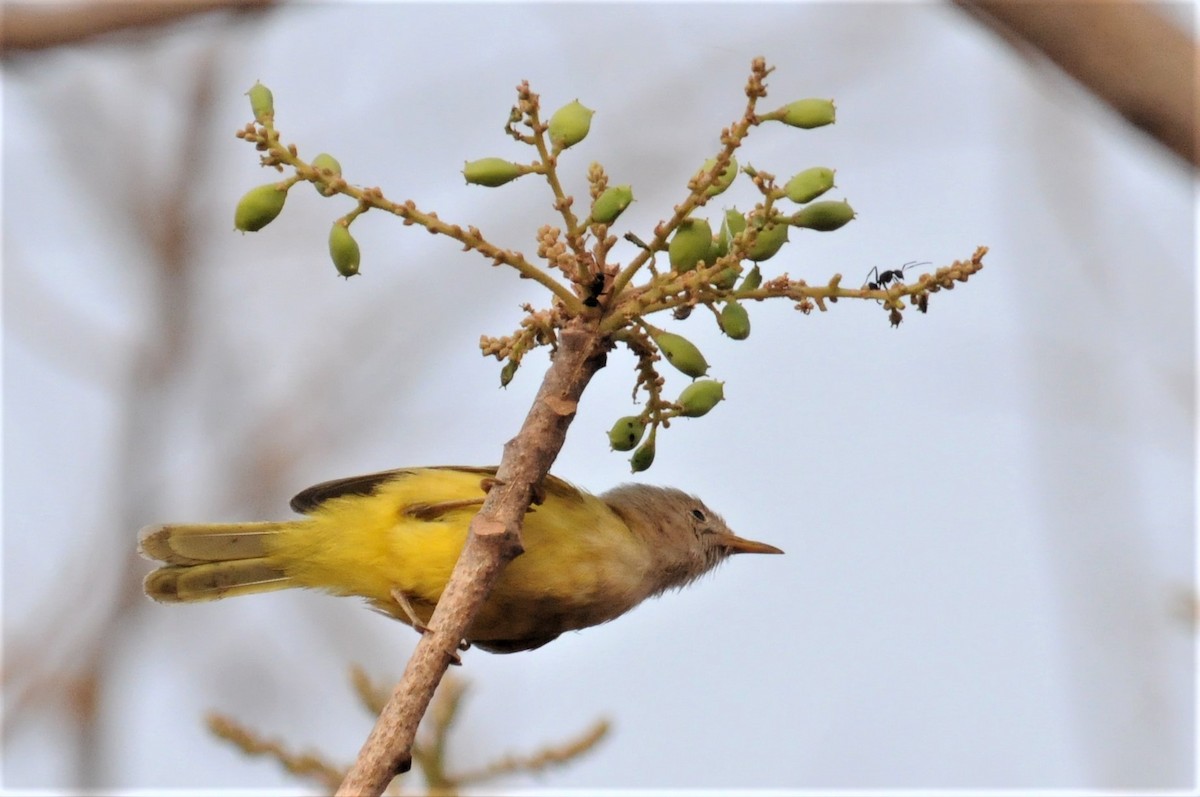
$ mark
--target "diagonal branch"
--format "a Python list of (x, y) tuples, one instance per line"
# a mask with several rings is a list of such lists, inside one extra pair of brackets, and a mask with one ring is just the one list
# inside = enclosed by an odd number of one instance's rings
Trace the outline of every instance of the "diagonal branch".
[(520, 531), (536, 485), (544, 478), (562, 446), (584, 388), (603, 365), (610, 341), (598, 332), (594, 321), (574, 319), (562, 330), (550, 368), (518, 435), (506, 443), (494, 486), (479, 513), (472, 519), (468, 540), (431, 619), (429, 631), (422, 636), (400, 680), (337, 794), (342, 795), (381, 794), (393, 778), (411, 766), (411, 752), (417, 726), (449, 664), (457, 658), (456, 650), (506, 564), (522, 552)]

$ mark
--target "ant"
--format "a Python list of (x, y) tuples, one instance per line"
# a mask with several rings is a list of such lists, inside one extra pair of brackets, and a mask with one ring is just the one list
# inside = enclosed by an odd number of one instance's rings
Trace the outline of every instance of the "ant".
[[(910, 268), (923, 265), (932, 265), (927, 261), (910, 261), (897, 269), (885, 270), (880, 272), (876, 266), (869, 272), (866, 287), (870, 290), (879, 290), (884, 289), (892, 282), (902, 283), (904, 281), (903, 277), (903, 273)], [(871, 275), (875, 275), (875, 280), (871, 280)]]

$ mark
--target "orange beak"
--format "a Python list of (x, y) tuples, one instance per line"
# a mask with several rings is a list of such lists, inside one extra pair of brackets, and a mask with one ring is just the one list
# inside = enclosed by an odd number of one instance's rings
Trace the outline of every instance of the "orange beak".
[(744, 553), (771, 554), (784, 554), (783, 550), (768, 544), (742, 538), (731, 533), (727, 534), (722, 533), (717, 535), (717, 544), (727, 549), (731, 554)]

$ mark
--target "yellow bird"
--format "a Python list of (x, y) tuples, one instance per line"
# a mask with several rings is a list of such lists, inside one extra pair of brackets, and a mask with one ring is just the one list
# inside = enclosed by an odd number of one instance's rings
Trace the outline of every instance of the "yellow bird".
[[(217, 524), (168, 524), (143, 528), (138, 549), (145, 557), (165, 563), (145, 578), (145, 592), (161, 602), (193, 602), (295, 587), (318, 588), (337, 595), (365, 597), (374, 608), (420, 630), (427, 624), (467, 538), (469, 523), (495, 480), (496, 468), (426, 467), (395, 470), (326, 482), (304, 490), (291, 501), (291, 508), (306, 517), (290, 521)], [(549, 475), (525, 519), (522, 535), (525, 552), (507, 565), (465, 639), (490, 652), (507, 653), (537, 648), (565, 633), (613, 620), (647, 598), (691, 582), (734, 553), (783, 553), (776, 547), (738, 537), (698, 499), (675, 489), (631, 484), (594, 496)]]

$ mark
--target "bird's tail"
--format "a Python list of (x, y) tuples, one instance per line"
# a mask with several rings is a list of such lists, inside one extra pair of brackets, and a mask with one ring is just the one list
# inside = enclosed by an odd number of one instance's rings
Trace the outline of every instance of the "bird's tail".
[(171, 603), (205, 601), (246, 594), (277, 590), (297, 586), (271, 555), (273, 539), (307, 522), (299, 521), (216, 524), (168, 524), (145, 527), (139, 535), (139, 552), (147, 558), (163, 562), (162, 566), (148, 574), (144, 582), (145, 593), (154, 600)]

